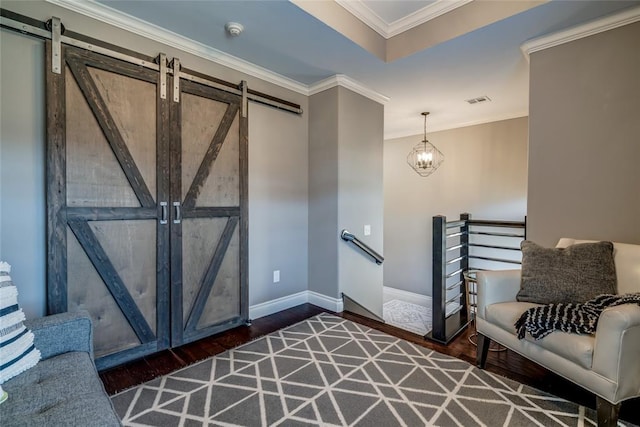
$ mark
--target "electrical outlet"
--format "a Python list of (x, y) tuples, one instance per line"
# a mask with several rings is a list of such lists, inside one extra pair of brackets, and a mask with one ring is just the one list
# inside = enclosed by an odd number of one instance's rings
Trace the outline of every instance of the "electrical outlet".
[(277, 283), (280, 282), (280, 270), (274, 270), (273, 273), (273, 283)]
[(367, 236), (371, 235), (371, 225), (364, 225), (364, 235)]

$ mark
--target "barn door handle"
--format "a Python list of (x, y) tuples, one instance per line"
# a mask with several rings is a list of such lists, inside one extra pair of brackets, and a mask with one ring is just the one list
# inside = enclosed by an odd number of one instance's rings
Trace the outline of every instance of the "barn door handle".
[(173, 204), (175, 211), (175, 216), (173, 222), (175, 224), (180, 224), (181, 222), (181, 209), (180, 202), (173, 202)]
[(164, 202), (160, 202), (161, 210), (162, 210), (160, 222), (161, 225), (167, 224), (167, 207), (168, 203), (166, 201)]

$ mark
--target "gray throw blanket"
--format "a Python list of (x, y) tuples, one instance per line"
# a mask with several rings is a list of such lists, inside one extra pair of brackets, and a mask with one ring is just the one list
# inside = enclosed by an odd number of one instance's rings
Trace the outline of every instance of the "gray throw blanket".
[(531, 308), (524, 312), (515, 324), (518, 338), (523, 339), (527, 331), (537, 340), (545, 337), (554, 331), (560, 331), (579, 334), (595, 334), (600, 314), (607, 308), (624, 304), (640, 304), (640, 292), (621, 295), (612, 295), (608, 294), (600, 295), (584, 303), (564, 303), (552, 304)]

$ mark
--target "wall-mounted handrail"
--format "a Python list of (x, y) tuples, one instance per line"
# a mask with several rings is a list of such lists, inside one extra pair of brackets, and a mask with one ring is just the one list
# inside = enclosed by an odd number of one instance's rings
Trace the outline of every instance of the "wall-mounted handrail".
[(343, 229), (340, 235), (343, 240), (352, 243), (367, 255), (371, 257), (378, 265), (382, 264), (384, 260), (383, 256), (379, 254), (347, 230)]

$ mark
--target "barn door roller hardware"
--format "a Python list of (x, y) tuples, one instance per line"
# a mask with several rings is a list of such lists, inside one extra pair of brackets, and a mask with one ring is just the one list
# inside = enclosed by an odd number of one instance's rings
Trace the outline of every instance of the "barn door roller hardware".
[(52, 72), (57, 74), (61, 74), (61, 58), (62, 54), (61, 49), (61, 38), (63, 29), (60, 18), (56, 17), (52, 17), (51, 19), (47, 21), (47, 28), (51, 31), (52, 47), (51, 51), (52, 53)]
[(180, 102), (180, 79), (181, 73), (180, 71), (181, 67), (180, 60), (177, 58), (173, 58), (171, 65), (173, 72), (173, 102)]
[(243, 118), (247, 118), (248, 107), (248, 103), (247, 82), (243, 80), (241, 83), (242, 99), (242, 109), (241, 113)]
[(160, 53), (157, 59), (160, 69), (159, 77), (160, 81), (160, 99), (166, 99), (167, 83), (167, 59), (166, 54)]
[[(65, 44), (87, 50), (160, 72), (162, 61), (152, 57), (81, 34), (66, 29), (60, 18), (54, 17), (46, 22), (41, 21), (0, 8), (0, 27), (46, 40), (52, 40), (52, 71), (58, 75), (63, 72), (62, 50), (61, 45)], [(243, 97), (243, 88), (236, 83), (227, 82), (192, 70), (183, 69), (178, 74), (178, 79), (182, 78), (238, 95)], [(250, 89), (244, 84), (246, 92), (246, 99), (281, 110), (296, 114), (302, 114), (303, 110), (300, 105), (274, 96)], [(172, 74), (173, 70), (168, 67), (167, 74)]]

